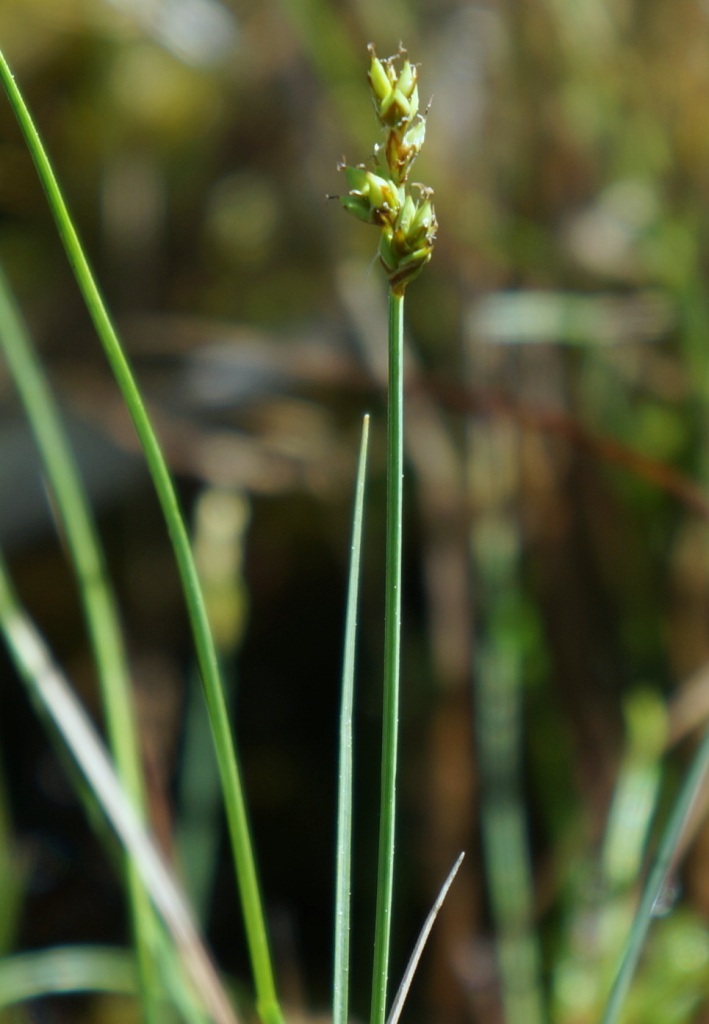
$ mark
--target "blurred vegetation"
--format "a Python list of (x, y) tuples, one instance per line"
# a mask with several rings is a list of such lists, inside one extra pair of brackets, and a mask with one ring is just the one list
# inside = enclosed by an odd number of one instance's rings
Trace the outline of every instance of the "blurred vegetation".
[[(421, 71), (422, 102), (433, 96), (419, 175), (433, 186), (441, 232), (432, 264), (409, 291), (408, 501), (403, 685), (402, 808), (394, 973), (401, 972), (418, 927), (459, 849), (469, 854), (435, 932), (407, 1011), (411, 1020), (587, 1023), (599, 1019), (658, 830), (709, 707), (709, 294), (705, 282), (709, 253), (709, 5), (703, 0), (419, 0), (242, 0), (2, 0), (0, 42), (34, 112), (110, 306), (122, 327), (209, 566), (228, 569), (213, 580), (220, 643), (232, 666), (233, 698), (282, 990), (295, 1014), (324, 1006), (330, 967), (337, 694), (351, 497), (361, 412), (372, 411), (374, 437), (363, 585), (358, 738), (360, 879), (354, 931), (355, 1014), (366, 1013), (373, 885), (382, 609), (385, 285), (372, 265), (371, 235), (324, 198), (344, 187), (335, 163), (372, 147), (364, 74), (367, 41), (386, 55), (403, 39)], [(210, 938), (226, 971), (246, 977), (239, 918), (228, 872), (199, 830), (199, 780), (191, 776), (193, 664), (166, 538), (124, 411), (109, 378), (10, 110), (0, 102), (0, 253), (63, 403), (119, 587), (135, 675), (155, 826), (168, 850), (181, 829), (192, 843), (189, 865)], [(0, 731), (0, 885), (23, 900), (0, 899), (2, 949), (123, 938), (120, 888), (5, 663)], [(91, 708), (97, 701), (78, 609), (15, 398), (0, 366), (0, 534), (26, 601)], [(625, 1019), (639, 1024), (701, 1021), (709, 990), (709, 831), (700, 812), (688, 825), (666, 916), (656, 921)], [(108, 1019), (109, 1006), (53, 1000), (42, 1020)], [(494, 932), (512, 939), (495, 959)]]

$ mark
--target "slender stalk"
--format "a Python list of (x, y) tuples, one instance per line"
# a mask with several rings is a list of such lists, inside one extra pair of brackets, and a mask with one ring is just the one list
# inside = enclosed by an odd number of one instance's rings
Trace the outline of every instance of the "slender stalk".
[(333, 1015), (333, 1024), (347, 1024), (348, 1018), (351, 881), (353, 793), (353, 726), (356, 637), (366, 464), (369, 426), (369, 416), (364, 416), (356, 485), (346, 616), (342, 695), (340, 719), (339, 768), (337, 814), (335, 922), (334, 929)]
[[(246, 626), (247, 602), (244, 595), (243, 562), (250, 508), (247, 496), (235, 490), (207, 486), (200, 495), (194, 511), (192, 546), (200, 576), (204, 596), (213, 626), (212, 631), (227, 689), (227, 702), (235, 692), (238, 683), (235, 656)], [(210, 908), (221, 833), (221, 789), (217, 762), (214, 753), (209, 717), (200, 686), (196, 665), (191, 672), (185, 710), (178, 799), (180, 810), (175, 839), (185, 884), (201, 923), (205, 926)]]
[(384, 684), (380, 821), (373, 980), (370, 1024), (384, 1024), (386, 1017), (387, 985), (388, 981), (394, 870), (399, 692), (401, 604), (402, 517), (403, 509), (403, 326), (404, 290), (391, 287), (389, 293), (389, 380), (388, 389), (386, 549)]
[(210, 718), (224, 796), (228, 824), (256, 991), (257, 1011), (265, 1024), (280, 1024), (283, 1018), (277, 998), (240, 773), (236, 757), (216, 655), (194, 560), (172, 480), (129, 364), (126, 358), (63, 198), (55, 175), (26, 105), (4, 57), (0, 51), (0, 77), (33, 159), (79, 287), (135, 427), (166, 521), (187, 605)]
[(388, 407), (384, 688), (382, 742), (381, 798), (371, 1024), (385, 1023), (390, 947), (395, 844), (396, 784), (399, 694), (403, 469), (403, 313), (405, 288), (431, 259), (437, 228), (431, 189), (421, 184), (414, 185), (419, 197), (415, 198), (408, 183), (408, 175), (425, 139), (425, 114), (419, 114), (418, 67), (410, 62), (402, 45), (396, 55), (381, 61), (370, 43), (368, 79), (377, 117), (386, 134), (386, 143), (377, 145), (370, 171), (365, 164), (340, 166), (348, 185), (348, 194), (339, 197), (344, 207), (357, 218), (380, 228), (378, 255), (389, 281), (389, 380)]
[[(120, 776), (137, 809), (143, 815), (145, 802), (142, 770), (127, 663), (114, 597), (108, 581), (100, 543), (59, 412), (4, 274), (0, 267), (0, 343), (33, 432), (70, 553), (77, 580), (98, 675), (110, 742)], [(143, 996), (143, 1008), (148, 1021), (156, 1019), (158, 988), (151, 951), (154, 940), (153, 912), (134, 867), (128, 858), (125, 863), (126, 883), (131, 907)]]

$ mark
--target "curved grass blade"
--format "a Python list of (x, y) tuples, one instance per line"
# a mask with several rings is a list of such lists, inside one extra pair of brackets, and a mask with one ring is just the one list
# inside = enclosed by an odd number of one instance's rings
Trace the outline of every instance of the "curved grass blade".
[(336, 884), (334, 941), (333, 1024), (347, 1024), (349, 995), (349, 952), (351, 897), (352, 829), (353, 805), (353, 731), (354, 681), (356, 654), (356, 634), (367, 452), (369, 427), (369, 416), (365, 415), (363, 425), (356, 484), (346, 615), (340, 730), (336, 858)]
[(601, 1024), (615, 1024), (618, 1020), (632, 981), (653, 917), (664, 910), (664, 896), (673, 873), (677, 866), (677, 852), (680, 847), (682, 835), (709, 771), (709, 734), (708, 730), (696, 752), (671, 812), (660, 841), (655, 861), (647, 879), (630, 932), (621, 964), (609, 997)]
[(465, 856), (464, 852), (461, 852), (443, 884), (436, 900), (423, 925), (395, 998), (386, 1024), (398, 1024), (414, 975), (434, 923)]
[[(66, 945), (16, 954), (0, 961), (0, 1013), (9, 1007), (44, 997), (75, 993), (142, 998), (138, 966), (132, 951), (115, 947), (91, 945)], [(183, 982), (175, 978), (174, 965), (169, 963), (173, 983), (170, 987), (175, 1010), (190, 1024), (212, 1024), (203, 1009), (195, 1005), (194, 993)], [(175, 1020), (171, 1014), (168, 1019)]]
[(237, 1020), (206, 950), (198, 934), (186, 902), (161, 854), (142, 824), (114, 769), (95, 729), (69, 684), (55, 664), (44, 642), (22, 609), (14, 592), (4, 560), (0, 554), (0, 624), (11, 655), (35, 702), (55, 727), (128, 853), (156, 909), (162, 918), (180, 955), (185, 972), (191, 979), (207, 1010), (216, 1024), (237, 1024)]
[[(26, 327), (13, 299), (4, 272), (0, 266), (0, 344), (35, 438), (42, 463), (69, 551), (79, 590), (100, 686), (109, 739), (120, 777), (142, 817), (145, 804), (142, 770), (126, 656), (114, 597), (109, 584), (102, 551), (89, 506), (55, 400), (34, 350)], [(148, 1022), (155, 1019), (158, 987), (151, 949), (155, 942), (153, 913), (129, 858), (125, 864), (126, 884), (131, 910), (143, 992), (143, 1009)]]
[(115, 948), (91, 946), (67, 946), (13, 955), (0, 961), (0, 1011), (11, 1005), (48, 995), (78, 992), (101, 992), (133, 996), (139, 995), (138, 978), (134, 956), (128, 951)]
[(282, 1024), (283, 1017), (277, 997), (240, 770), (237, 762), (216, 653), (197, 571), (173, 482), (138, 388), (62, 195), (56, 177), (27, 107), (2, 52), (0, 50), (0, 78), (35, 165), (81, 293), (136, 429), (167, 525), (187, 606), (207, 703), (225, 803), (226, 814), (256, 991), (257, 1010), (264, 1024)]

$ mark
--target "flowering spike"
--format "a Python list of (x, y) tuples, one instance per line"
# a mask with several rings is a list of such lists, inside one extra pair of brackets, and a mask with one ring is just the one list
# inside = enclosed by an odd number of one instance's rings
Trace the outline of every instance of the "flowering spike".
[(387, 131), (385, 143), (374, 146), (374, 172), (363, 166), (340, 165), (346, 176), (349, 194), (340, 198), (343, 206), (359, 219), (382, 227), (378, 256), (389, 277), (390, 286), (400, 293), (430, 259), (437, 228), (436, 218), (431, 200), (432, 190), (419, 185), (419, 197), (416, 201), (407, 190), (408, 175), (425, 139), (425, 113), (419, 115), (418, 66), (410, 62), (402, 46), (398, 54), (383, 60), (377, 56), (374, 46), (370, 44), (369, 84), (378, 120)]

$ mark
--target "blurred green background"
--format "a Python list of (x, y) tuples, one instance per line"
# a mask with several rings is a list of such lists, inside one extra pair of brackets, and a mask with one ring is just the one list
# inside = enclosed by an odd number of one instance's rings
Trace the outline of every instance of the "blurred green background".
[[(570, 1024), (596, 1020), (618, 956), (658, 799), (664, 808), (709, 707), (709, 415), (709, 303), (705, 278), (709, 253), (709, 4), (704, 0), (386, 0), (1, 0), (0, 44), (24, 90), (146, 394), (203, 554), (233, 685), (233, 700), (281, 986), (289, 1005), (305, 1015), (325, 1007), (329, 984), (338, 682), (353, 478), (362, 412), (374, 417), (360, 650), (354, 1012), (364, 1016), (371, 954), (382, 634), (386, 288), (373, 259), (377, 236), (324, 197), (345, 188), (336, 162), (366, 160), (378, 138), (365, 78), (368, 41), (385, 57), (403, 40), (420, 69), (421, 104), (432, 98), (425, 147), (413, 177), (434, 187), (440, 234), (432, 262), (408, 293), (408, 417), (400, 855), (393, 971), (400, 975), (418, 928), (458, 850), (469, 853), (420, 971), (407, 1014), (413, 1022), (514, 1021), (494, 957), (494, 928), (515, 926), (494, 898), (506, 881), (485, 882), (482, 851), (495, 833), (496, 795), (507, 795), (528, 830), (536, 948), (549, 1019)], [(0, 102), (0, 255), (63, 404), (119, 590), (134, 667), (156, 827), (167, 849), (184, 808), (183, 766), (194, 677), (185, 619), (159, 510), (8, 105)], [(25, 700), (5, 665), (0, 729), (2, 763), (20, 856), (24, 902), (15, 946), (121, 939), (121, 893)], [(97, 700), (73, 585), (52, 529), (33, 451), (4, 367), (0, 366), (0, 534), (24, 598), (90, 706)], [(688, 858), (677, 880), (682, 905), (656, 927), (627, 1018), (641, 1022), (699, 1021), (709, 985), (709, 834), (699, 814), (687, 831)], [(227, 861), (219, 856), (207, 888), (207, 931), (225, 971), (246, 978), (240, 921)], [(78, 1020), (83, 1004), (55, 1001), (41, 1020)], [(524, 904), (524, 878), (509, 885)]]

